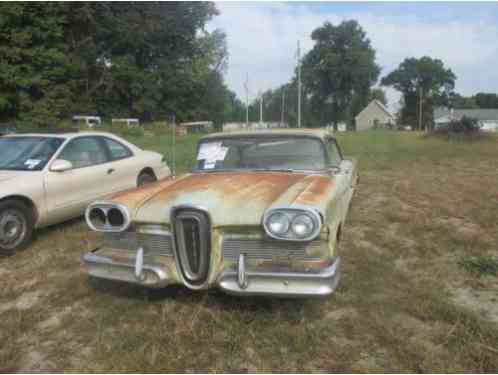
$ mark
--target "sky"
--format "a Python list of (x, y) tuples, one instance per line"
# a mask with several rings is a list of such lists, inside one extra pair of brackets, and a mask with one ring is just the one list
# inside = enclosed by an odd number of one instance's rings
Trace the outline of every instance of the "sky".
[[(326, 21), (336, 25), (344, 20), (355, 19), (363, 27), (377, 52), (376, 59), (382, 70), (380, 78), (393, 70), (407, 57), (417, 57), (428, 56), (441, 59), (457, 76), (455, 92), (468, 96), (481, 92), (498, 92), (498, 3), (460, 2), (431, 3), (399, 2), (379, 2), (375, 3), (351, 2), (216, 2), (220, 14), (208, 24), (208, 30), (221, 29), (226, 33), (229, 55), (228, 69), (225, 74), (226, 83), (241, 99), (245, 100), (244, 81), (249, 73), (249, 99), (254, 99), (259, 91), (277, 87), (291, 80), (297, 62), (296, 58), (297, 40), (300, 40), (303, 54), (312, 48), (311, 32)], [(393, 111), (397, 109), (400, 96), (394, 89), (387, 89), (388, 106)]]

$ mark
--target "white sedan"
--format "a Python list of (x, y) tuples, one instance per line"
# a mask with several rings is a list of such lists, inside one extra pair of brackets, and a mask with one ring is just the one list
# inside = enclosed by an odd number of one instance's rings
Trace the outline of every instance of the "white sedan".
[(24, 247), (31, 239), (34, 229), (58, 223), (82, 215), (89, 203), (113, 193), (160, 180), (170, 175), (170, 171), (163, 156), (155, 152), (145, 151), (121, 138), (109, 133), (97, 132), (72, 132), (52, 134), (38, 133), (5, 136), (0, 138), (0, 254), (11, 254), (17, 249)]

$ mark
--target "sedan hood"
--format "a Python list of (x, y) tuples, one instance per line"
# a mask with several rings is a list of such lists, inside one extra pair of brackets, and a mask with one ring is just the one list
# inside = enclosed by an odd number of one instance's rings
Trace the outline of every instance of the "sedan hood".
[(16, 177), (19, 177), (23, 175), (22, 172), (14, 171), (0, 171), (0, 182), (5, 181), (12, 179)]
[(177, 178), (170, 178), (142, 188), (119, 193), (112, 197), (112, 201), (127, 205), (131, 210), (135, 221), (151, 223), (169, 223), (171, 209), (176, 206), (185, 205), (197, 206), (208, 211), (214, 226), (259, 225), (265, 210), (272, 206), (294, 206), (305, 205), (314, 207), (322, 212), (326, 208), (322, 206), (335, 188), (335, 179), (328, 176), (299, 173), (275, 172), (211, 172), (190, 174)]

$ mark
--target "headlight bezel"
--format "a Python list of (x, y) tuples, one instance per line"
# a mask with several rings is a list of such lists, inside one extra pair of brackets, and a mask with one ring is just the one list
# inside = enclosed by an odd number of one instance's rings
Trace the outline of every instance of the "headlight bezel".
[[(125, 231), (130, 227), (131, 223), (131, 215), (128, 207), (122, 204), (118, 203), (101, 201), (98, 201), (93, 203), (88, 206), (85, 212), (85, 217), (87, 225), (94, 231), (99, 232), (121, 232)], [(122, 214), (123, 218), (123, 224), (119, 226), (111, 225), (109, 219), (109, 211), (114, 210), (114, 209), (118, 210)], [(92, 210), (101, 210), (104, 214), (106, 218), (104, 225), (96, 225), (96, 223), (92, 221), (91, 217), (92, 215)]]
[[(263, 227), (267, 235), (271, 238), (281, 240), (307, 242), (312, 240), (319, 236), (322, 225), (322, 219), (320, 214), (316, 210), (309, 208), (285, 207), (275, 207), (277, 208), (272, 208), (266, 211), (263, 217), (262, 222)], [(313, 230), (307, 236), (299, 236), (292, 230), (294, 219), (302, 215), (304, 215), (312, 220), (313, 224)], [(268, 220), (277, 213), (282, 214), (287, 216), (290, 223), (286, 232), (281, 234), (276, 233), (271, 231), (268, 224)]]

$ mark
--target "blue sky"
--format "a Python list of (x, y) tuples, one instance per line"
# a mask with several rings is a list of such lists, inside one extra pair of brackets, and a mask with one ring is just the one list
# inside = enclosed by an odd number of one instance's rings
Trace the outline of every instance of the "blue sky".
[[(222, 28), (227, 35), (228, 48), (230, 56), (226, 79), (227, 85), (243, 99), (245, 75), (249, 73), (250, 98), (254, 98), (259, 91), (277, 87), (291, 78), (296, 63), (295, 54), (297, 39), (301, 40), (304, 51), (311, 49), (313, 44), (309, 36), (312, 30), (327, 21), (337, 24), (346, 19), (357, 19), (366, 32), (377, 52), (377, 62), (382, 68), (381, 77), (393, 69), (406, 57), (420, 57), (426, 55), (440, 59), (457, 74), (456, 91), (468, 96), (480, 91), (489, 92), (498, 92), (498, 3), (468, 2), (423, 3), (407, 2), (403, 3), (325, 2), (265, 2), (252, 2), (236, 3), (218, 2), (217, 6), (221, 14), (210, 23), (208, 29)], [(387, 90), (391, 109), (396, 109), (400, 95), (393, 90)]]

